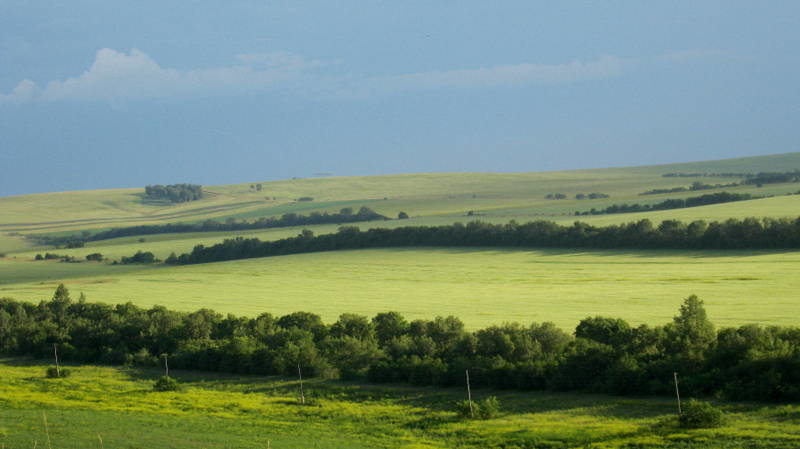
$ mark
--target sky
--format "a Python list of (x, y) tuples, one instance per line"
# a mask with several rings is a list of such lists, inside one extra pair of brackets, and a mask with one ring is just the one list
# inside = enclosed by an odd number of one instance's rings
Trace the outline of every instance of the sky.
[(360, 1), (142, 0), (121, 3), (104, 0), (0, 0), (0, 196), (56, 191), (126, 187), (187, 182), (209, 185), (273, 180), (327, 173), (339, 176), (418, 172), (535, 171), (649, 164), (716, 159), (800, 151), (800, 1), (561, 1)]

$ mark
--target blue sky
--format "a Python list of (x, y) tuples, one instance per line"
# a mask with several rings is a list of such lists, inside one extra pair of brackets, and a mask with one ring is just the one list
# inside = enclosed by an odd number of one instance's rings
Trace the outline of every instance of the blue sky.
[(660, 163), (799, 151), (800, 3), (715, 1), (627, 2), (318, 1), (98, 1), (0, 0), (0, 195), (183, 182), (214, 184), (272, 180), (323, 172), (344, 175), (445, 171), (530, 171)]

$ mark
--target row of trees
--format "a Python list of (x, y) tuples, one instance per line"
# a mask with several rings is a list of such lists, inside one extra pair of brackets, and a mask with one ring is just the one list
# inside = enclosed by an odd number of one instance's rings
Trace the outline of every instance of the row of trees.
[(168, 354), (170, 367), (257, 374), (295, 375), (300, 364), (304, 375), (445, 386), (462, 384), (465, 369), (469, 369), (472, 385), (519, 389), (585, 390), (618, 394), (665, 394), (672, 390), (673, 372), (680, 371), (682, 393), (716, 395), (734, 399), (800, 401), (800, 328), (748, 326), (715, 330), (698, 298), (687, 297), (673, 321), (663, 326), (633, 326), (619, 318), (593, 317), (582, 320), (571, 335), (550, 323), (504, 324), (469, 332), (457, 317), (407, 321), (399, 312), (380, 313), (372, 318), (343, 313), (334, 324), (326, 324), (314, 313), (298, 312), (279, 317), (266, 313), (253, 318), (225, 315), (204, 308), (191, 313), (172, 311), (158, 305), (146, 310), (130, 304), (111, 305), (72, 300), (62, 284), (51, 300), (36, 304), (0, 299), (0, 350), (1, 354), (48, 357), (56, 344), (61, 358), (78, 362), (153, 365), (161, 354)]
[(738, 186), (738, 183), (718, 184), (708, 184), (697, 181), (692, 183), (689, 187), (679, 187), (664, 189), (654, 189), (638, 194), (641, 195), (648, 195), (670, 193), (675, 193), (691, 191), (712, 190), (710, 189), (726, 188)]
[(674, 249), (777, 249), (800, 248), (800, 219), (746, 218), (707, 223), (700, 220), (687, 224), (676, 220), (665, 220), (657, 227), (648, 219), (624, 224), (600, 227), (577, 221), (571, 225), (561, 225), (547, 221), (537, 221), (520, 224), (513, 221), (507, 224), (492, 224), (475, 221), (466, 224), (456, 223), (452, 225), (399, 227), (394, 229), (376, 228), (363, 231), (354, 226), (340, 227), (337, 233), (315, 236), (309, 229), (294, 237), (272, 241), (238, 237), (211, 246), (197, 245), (192, 251), (176, 257), (173, 263), (190, 264), (333, 250), (391, 247), (448, 246), (480, 246), (541, 248)]
[(312, 212), (308, 215), (288, 213), (278, 217), (262, 217), (252, 221), (238, 220), (231, 218), (223, 222), (212, 220), (208, 220), (197, 223), (169, 223), (161, 225), (143, 225), (127, 227), (115, 228), (95, 233), (85, 232), (80, 234), (65, 236), (32, 236), (41, 244), (59, 246), (71, 243), (80, 242), (82, 247), (83, 242), (97, 241), (129, 236), (171, 233), (234, 231), (323, 224), (348, 223), (379, 220), (388, 220), (388, 218), (367, 207), (361, 207), (356, 213), (350, 206), (342, 209), (337, 213)]
[(145, 194), (147, 198), (154, 199), (165, 199), (175, 203), (187, 202), (197, 200), (203, 198), (202, 186), (194, 184), (173, 184), (171, 185), (149, 185), (145, 187)]
[(599, 199), (608, 198), (611, 196), (610, 195), (603, 193), (595, 192), (594, 192), (586, 194), (584, 193), (579, 193), (575, 195), (575, 199), (579, 200), (592, 199)]
[(642, 212), (684, 208), (731, 202), (749, 200), (754, 198), (751, 194), (720, 192), (719, 193), (709, 194), (681, 199), (669, 199), (659, 203), (653, 204), (615, 204), (599, 210), (593, 208), (588, 211), (576, 211), (575, 216), (588, 215), (594, 215), (637, 212)]
[(698, 181), (693, 183), (689, 188), (683, 187), (679, 187), (667, 189), (655, 189), (639, 194), (642, 195), (671, 193), (702, 190), (718, 188), (733, 187), (739, 185), (756, 185), (760, 187), (764, 184), (787, 183), (791, 183), (800, 182), (800, 170), (796, 170), (784, 172), (733, 173), (668, 173), (661, 175), (664, 177), (739, 177), (744, 178), (740, 183), (718, 184), (706, 184)]
[(754, 176), (754, 174), (745, 172), (723, 172), (719, 173), (697, 172), (687, 173), (677, 172), (668, 173), (662, 174), (662, 177), (681, 177), (679, 178), (688, 177), (738, 177), (742, 178), (747, 177)]
[(757, 185), (779, 183), (791, 183), (800, 182), (800, 170), (793, 170), (795, 171), (781, 172), (760, 172), (748, 178), (743, 181), (744, 184), (753, 184)]

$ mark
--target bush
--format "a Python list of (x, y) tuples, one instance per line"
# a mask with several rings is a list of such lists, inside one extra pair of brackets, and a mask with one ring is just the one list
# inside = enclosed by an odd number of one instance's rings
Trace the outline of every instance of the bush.
[(407, 213), (403, 211), (400, 211), (398, 214), (398, 219), (408, 219), (409, 217)]
[(691, 399), (684, 405), (682, 414), (679, 419), (680, 427), (693, 429), (718, 427), (723, 424), (723, 412), (708, 402), (699, 401)]
[(472, 402), (472, 406), (470, 408), (470, 401), (466, 400), (462, 400), (455, 403), (456, 412), (463, 418), (471, 418), (478, 415), (477, 414), (479, 406), (476, 402)]
[(481, 419), (490, 419), (494, 418), (499, 414), (500, 410), (500, 402), (495, 396), (491, 396), (479, 402), (479, 407), (477, 411), (477, 416)]
[(457, 402), (455, 406), (457, 412), (462, 418), (471, 419), (469, 418), (482, 419), (490, 419), (494, 418), (499, 414), (500, 408), (500, 402), (495, 396), (491, 396), (481, 401), (473, 401), (470, 407), (470, 401), (465, 400)]
[(152, 390), (159, 392), (172, 391), (176, 391), (180, 390), (180, 386), (175, 378), (167, 376), (161, 376), (155, 383)]
[(64, 378), (69, 377), (71, 373), (70, 370), (61, 368), (59, 369), (53, 366), (46, 369), (46, 378)]
[(102, 261), (103, 257), (101, 253), (92, 253), (85, 256), (85, 257), (87, 261)]

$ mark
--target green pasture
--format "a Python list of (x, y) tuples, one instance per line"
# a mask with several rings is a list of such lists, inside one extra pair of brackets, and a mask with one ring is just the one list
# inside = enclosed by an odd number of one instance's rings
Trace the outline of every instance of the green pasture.
[[(800, 252), (693, 251), (607, 251), (527, 250), (487, 248), (466, 249), (416, 248), (327, 252), (184, 266), (115, 266), (91, 263), (26, 262), (19, 275), (11, 268), (24, 263), (4, 261), (0, 273), (0, 296), (36, 301), (50, 297), (57, 283), (64, 282), (76, 296), (83, 291), (91, 301), (115, 303), (131, 301), (143, 307), (159, 304), (186, 311), (207, 307), (218, 311), (253, 316), (266, 311), (278, 315), (301, 310), (317, 313), (330, 323), (346, 311), (370, 316), (393, 309), (413, 319), (455, 314), (472, 329), (509, 321), (524, 323), (550, 321), (567, 330), (572, 330), (581, 318), (597, 315), (621, 317), (633, 323), (664, 324), (672, 319), (684, 298), (694, 293), (705, 301), (711, 320), (721, 327), (753, 323), (799, 326)], [(28, 267), (46, 266), (37, 272), (28, 271)], [(55, 277), (49, 268), (62, 270)]]
[(372, 386), (322, 380), (307, 381), (303, 387), (311, 405), (298, 405), (298, 382), (288, 379), (224, 375), (211, 373), (171, 371), (185, 389), (179, 392), (152, 393), (152, 384), (160, 371), (151, 369), (86, 366), (70, 366), (73, 376), (63, 379), (45, 379), (45, 364), (20, 359), (0, 359), (0, 444), (7, 448), (206, 448), (415, 448), (572, 448), (793, 448), (800, 445), (800, 407), (794, 405), (772, 406), (759, 404), (717, 403), (727, 413), (725, 426), (714, 429), (686, 430), (677, 428), (673, 398), (627, 399), (585, 394), (504, 392), (480, 390), (472, 391), (476, 400), (495, 394), (501, 402), (501, 415), (485, 421), (460, 419), (453, 410), (453, 402), (464, 399), (464, 391), (453, 389)]
[[(539, 215), (556, 216), (615, 202), (646, 202), (658, 199), (638, 197), (639, 193), (649, 189), (687, 186), (694, 181), (714, 184), (732, 182), (738, 178), (663, 178), (662, 174), (670, 172), (731, 172), (784, 171), (800, 167), (800, 152), (780, 155), (669, 165), (548, 172), (504, 173), (441, 173), (315, 178), (262, 182), (262, 191), (250, 189), (252, 182), (242, 184), (204, 187), (206, 194), (202, 200), (179, 204), (145, 201), (142, 197), (142, 188), (66, 192), (0, 197), (0, 252), (21, 249), (9, 243), (8, 234), (75, 231), (144, 224), (199, 221), (207, 219), (252, 218), (293, 212), (334, 211), (344, 207), (368, 206), (385, 215), (395, 217), (400, 210), (419, 217), (447, 216), (449, 222), (471, 210), (481, 215), (522, 218)], [(546, 201), (544, 195), (557, 192), (573, 197), (577, 193), (603, 192), (612, 195), (611, 201)], [(737, 191), (779, 195), (800, 190), (800, 186), (788, 184), (761, 188), (739, 187)], [(315, 201), (308, 203), (294, 200), (304, 196), (314, 197)]]
[[(657, 224), (664, 220), (674, 219), (689, 222), (696, 220), (723, 221), (729, 218), (764, 217), (786, 217), (797, 218), (800, 214), (800, 194), (690, 208), (650, 212), (585, 216), (575, 216), (571, 213), (558, 211), (583, 210), (587, 205), (582, 201), (559, 201), (548, 210), (540, 208), (525, 208), (487, 212), (479, 212), (472, 216), (464, 214), (413, 217), (407, 220), (375, 221), (349, 224), (365, 229), (376, 227), (432, 226), (477, 220), (494, 223), (506, 223), (511, 220), (522, 222), (537, 220), (547, 220), (565, 224), (581, 221), (601, 226), (631, 222), (647, 218)], [(7, 244), (6, 255), (20, 261), (31, 260), (39, 253), (50, 252), (83, 258), (88, 254), (99, 252), (111, 260), (118, 260), (124, 256), (129, 256), (138, 251), (150, 251), (163, 260), (172, 252), (179, 254), (190, 251), (198, 244), (209, 246), (237, 236), (272, 240), (295, 236), (304, 229), (309, 229), (318, 234), (335, 232), (341, 226), (337, 224), (328, 224), (257, 230), (160, 234), (125, 237), (88, 243), (84, 248), (68, 249), (50, 249), (33, 246), (32, 242), (17, 236), (12, 240), (0, 238), (0, 246)]]

